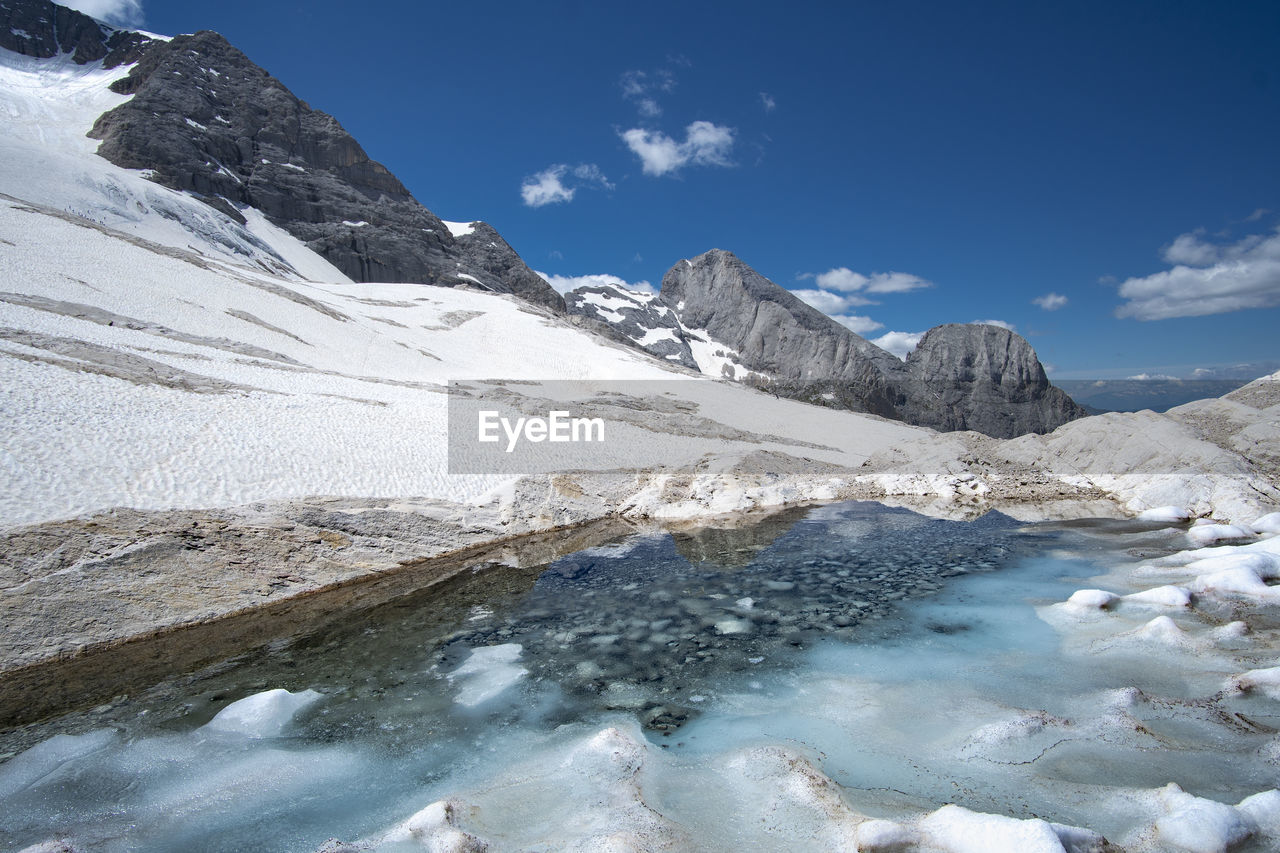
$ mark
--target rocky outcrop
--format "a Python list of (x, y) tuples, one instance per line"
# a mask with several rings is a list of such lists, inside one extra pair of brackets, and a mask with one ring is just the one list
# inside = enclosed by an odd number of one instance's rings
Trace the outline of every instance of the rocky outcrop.
[(712, 250), (694, 259), (679, 262), (664, 275), (660, 298), (673, 309), (686, 329), (701, 331), (711, 340), (731, 348), (735, 360), (780, 394), (804, 399), (826, 395), (843, 400), (843, 407), (901, 419), (899, 395), (893, 386), (906, 369), (900, 360), (856, 335), (764, 277), (728, 251)]
[(586, 317), (598, 321), (606, 327), (660, 359), (694, 370), (698, 369), (688, 337), (675, 312), (654, 294), (627, 290), (617, 286), (605, 284), (579, 287), (565, 294), (566, 308), (570, 315)]
[(1086, 413), (1063, 392), (1050, 384), (1032, 348), (1024, 339), (1000, 327), (984, 325), (944, 325), (929, 331), (906, 363), (871, 343), (765, 278), (727, 251), (715, 250), (678, 263), (665, 274), (659, 298), (611, 287), (583, 287), (566, 295), (570, 311), (610, 325), (652, 355), (690, 366), (691, 361), (704, 373), (745, 381), (779, 395), (830, 407), (867, 412), (945, 431), (975, 430), (997, 438), (1047, 432)]
[(128, 76), (114, 84), (117, 91), (134, 97), (98, 119), (90, 135), (103, 141), (97, 153), (121, 167), (148, 170), (156, 183), (192, 193), (242, 223), (244, 207), (255, 208), (355, 280), (420, 283), (445, 286), (471, 286), (514, 295), (562, 313), (564, 300), (490, 227), (482, 223), (450, 226), (423, 207), (386, 167), (372, 159), (332, 116), (313, 109), (216, 33), (207, 31), (151, 44)]
[(909, 377), (907, 415), (911, 423), (944, 431), (973, 430), (995, 437), (1012, 437), (1028, 433), (1044, 433), (1086, 414), (1065, 392), (1051, 385), (1032, 347), (1023, 338), (1000, 326), (950, 323), (930, 329), (906, 359)]
[(154, 41), (141, 33), (113, 28), (103, 24), (80, 12), (43, 0), (0, 0), (0, 47), (25, 56), (44, 59), (67, 54), (79, 65), (102, 60), (106, 69), (135, 62)]

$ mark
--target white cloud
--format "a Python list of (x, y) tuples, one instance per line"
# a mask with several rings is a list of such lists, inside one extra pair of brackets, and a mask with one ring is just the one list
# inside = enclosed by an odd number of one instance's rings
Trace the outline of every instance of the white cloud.
[(853, 271), (846, 267), (838, 267), (819, 274), (806, 273), (798, 277), (803, 279), (813, 277), (821, 289), (849, 292), (865, 290), (870, 293), (900, 293), (934, 286), (931, 282), (918, 276), (900, 272), (874, 273), (868, 276)]
[(555, 203), (572, 201), (576, 191), (563, 185), (562, 180), (569, 168), (564, 165), (555, 165), (525, 179), (521, 187), (521, 195), (525, 205), (535, 208)]
[(572, 168), (566, 164), (555, 164), (525, 179), (521, 187), (521, 195), (525, 205), (536, 208), (551, 204), (572, 201), (578, 188), (589, 186), (609, 190), (615, 189), (596, 164), (580, 164)]
[(1176, 264), (1187, 264), (1195, 266), (1209, 265), (1218, 260), (1218, 247), (1201, 240), (1202, 231), (1181, 234), (1169, 245), (1162, 250), (1162, 257), (1167, 263)]
[(874, 320), (867, 316), (849, 315), (837, 316), (832, 318), (837, 322), (844, 326), (856, 334), (864, 336), (873, 331), (883, 328), (884, 324)]
[(997, 326), (1005, 329), (1011, 332), (1016, 332), (1016, 327), (1015, 325), (1002, 320), (994, 319), (988, 319), (984, 320), (976, 320), (972, 321), (973, 324)]
[(1135, 375), (1128, 376), (1127, 379), (1144, 381), (1163, 380), (1176, 380), (1177, 378), (1169, 375), (1161, 374), (1150, 374), (1145, 372)]
[(768, 93), (764, 92), (760, 92), (759, 95), (763, 108), (766, 113), (772, 112), (776, 107), (776, 99)]
[(734, 141), (735, 129), (699, 120), (687, 126), (685, 141), (679, 142), (660, 131), (636, 128), (619, 133), (630, 150), (640, 158), (644, 173), (656, 176), (677, 172), (688, 165), (701, 166), (732, 166), (730, 154)]
[(1231, 244), (1216, 244), (1206, 241), (1200, 231), (1181, 235), (1163, 250), (1163, 258), (1174, 268), (1144, 277), (1129, 278), (1119, 285), (1119, 295), (1127, 300), (1115, 312), (1118, 317), (1132, 317), (1143, 321), (1216, 314), (1248, 309), (1270, 308), (1280, 305), (1280, 229), (1265, 235), (1251, 235)]
[(1066, 305), (1069, 301), (1066, 296), (1052, 292), (1033, 299), (1031, 302), (1046, 311), (1054, 311)]
[(829, 315), (842, 314), (852, 307), (872, 304), (876, 304), (859, 296), (843, 295), (824, 290), (806, 289), (790, 291), (800, 300), (820, 311)]
[(144, 21), (141, 0), (61, 0), (63, 5), (108, 23), (123, 26), (138, 26)]
[(1269, 209), (1263, 208), (1257, 208), (1250, 215), (1245, 218), (1244, 222), (1253, 222), (1258, 221), (1273, 211)]
[(563, 294), (578, 287), (589, 286), (615, 286), (627, 290), (651, 294), (656, 292), (650, 282), (643, 280), (630, 283), (617, 276), (609, 274), (593, 274), (578, 276), (566, 276), (549, 274), (539, 271), (534, 271), (541, 277), (549, 283), (558, 293)]
[(916, 348), (924, 333), (916, 333), (891, 331), (871, 341), (877, 346), (904, 360), (909, 352)]

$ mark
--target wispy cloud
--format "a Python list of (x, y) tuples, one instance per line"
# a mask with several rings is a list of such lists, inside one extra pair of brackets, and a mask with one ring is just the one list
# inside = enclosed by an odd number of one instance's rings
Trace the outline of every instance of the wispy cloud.
[(637, 70), (625, 71), (619, 81), (624, 99), (634, 102), (642, 118), (651, 119), (662, 115), (662, 108), (658, 100), (658, 95), (671, 92), (676, 86), (676, 75), (669, 69), (664, 68), (649, 72)]
[(889, 352), (899, 358), (905, 360), (908, 354), (915, 349), (924, 334), (923, 332), (916, 333), (895, 331), (891, 331), (872, 340), (875, 345)]
[(61, 0), (63, 5), (108, 23), (127, 27), (140, 25), (143, 21), (143, 13), (141, 0)]
[(1174, 266), (1170, 269), (1144, 277), (1129, 278), (1120, 284), (1119, 295), (1127, 301), (1116, 309), (1116, 315), (1145, 321), (1216, 314), (1248, 309), (1268, 308), (1280, 305), (1280, 228), (1270, 233), (1249, 235), (1233, 243), (1215, 243), (1205, 239), (1202, 231), (1181, 234), (1161, 252), (1163, 259)]
[(877, 304), (873, 301), (857, 295), (846, 295), (818, 289), (798, 289), (790, 291), (799, 299), (817, 310), (832, 316), (844, 313), (853, 307)]
[(759, 95), (763, 109), (766, 113), (770, 113), (775, 110), (777, 105), (774, 97), (768, 93), (764, 92), (760, 92)]
[(552, 204), (572, 201), (578, 189), (584, 187), (612, 190), (614, 186), (595, 164), (581, 164), (572, 167), (566, 164), (555, 164), (525, 179), (521, 186), (521, 195), (525, 205), (536, 208)]
[(534, 271), (541, 277), (549, 283), (558, 293), (563, 294), (580, 287), (587, 286), (613, 286), (628, 290), (651, 294), (656, 292), (651, 283), (645, 280), (630, 283), (620, 277), (609, 274), (592, 274), (577, 276), (564, 276)]
[(700, 120), (688, 125), (684, 142), (679, 142), (660, 131), (636, 128), (620, 132), (621, 137), (628, 147), (641, 161), (644, 173), (656, 176), (675, 174), (687, 166), (733, 166), (731, 156), (736, 130), (732, 128)]
[(863, 336), (869, 333), (877, 330), (883, 328), (884, 324), (874, 320), (868, 316), (850, 315), (836, 316), (832, 318), (856, 334)]
[[(796, 289), (791, 291), (795, 296), (860, 336), (883, 328), (883, 324), (869, 317), (849, 313), (854, 307), (880, 304), (867, 295), (894, 294), (932, 287), (933, 283), (914, 274), (896, 272), (862, 274), (845, 267), (837, 267), (822, 273), (804, 273), (797, 276), (798, 280), (813, 280), (818, 288)], [(913, 333), (891, 332), (881, 337), (901, 351), (909, 339), (911, 349), (920, 336)], [(905, 357), (905, 349), (901, 353), (891, 350), (901, 357)]]
[(1055, 292), (1051, 292), (1042, 296), (1033, 299), (1031, 302), (1046, 311), (1054, 311), (1059, 309), (1068, 304), (1068, 298)]
[(896, 272), (874, 273), (869, 276), (855, 272), (846, 267), (837, 267), (822, 273), (804, 273), (797, 277), (801, 279), (813, 278), (820, 289), (847, 292), (864, 291), (870, 293), (899, 293), (931, 287), (933, 283), (926, 279), (911, 274)]

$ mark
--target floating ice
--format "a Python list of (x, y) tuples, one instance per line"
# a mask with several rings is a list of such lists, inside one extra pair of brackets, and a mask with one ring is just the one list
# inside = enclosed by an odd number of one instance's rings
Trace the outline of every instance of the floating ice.
[(1227, 688), (1240, 692), (1248, 692), (1255, 689), (1259, 689), (1270, 698), (1280, 699), (1280, 666), (1251, 670), (1231, 678)]
[(1068, 606), (1081, 609), (1106, 609), (1119, 600), (1119, 596), (1103, 590), (1093, 589), (1084, 589), (1073, 593), (1067, 601)]
[(460, 705), (473, 707), (483, 704), (496, 697), (518, 682), (527, 674), (527, 670), (516, 664), (523, 651), (523, 645), (513, 643), (473, 649), (467, 660), (447, 676), (450, 682), (461, 684), (455, 700)]
[(1172, 783), (1157, 794), (1168, 812), (1156, 821), (1155, 828), (1160, 842), (1187, 853), (1222, 853), (1252, 837), (1259, 832), (1259, 825), (1249, 812), (1255, 808), (1262, 814), (1274, 814), (1274, 801), (1269, 799), (1258, 800), (1246, 808), (1252, 797), (1242, 802), (1239, 808), (1187, 794), (1177, 785)]
[(1023, 820), (997, 815), (977, 813), (956, 805), (948, 805), (925, 817), (919, 824), (932, 844), (950, 853), (1068, 853), (1101, 853), (1105, 844), (1103, 837), (1087, 830), (1054, 824), (1038, 819)]
[(1169, 505), (1151, 508), (1140, 512), (1137, 519), (1145, 521), (1176, 523), (1188, 522), (1193, 516), (1192, 512), (1183, 507)]
[(1166, 585), (1123, 596), (1123, 601), (1129, 603), (1173, 607), (1190, 607), (1192, 602), (1192, 596), (1188, 590), (1180, 586)]
[(1274, 512), (1265, 515), (1252, 522), (1250, 526), (1257, 534), (1280, 534), (1280, 512)]
[(1193, 526), (1186, 534), (1192, 545), (1199, 547), (1225, 542), (1249, 539), (1253, 537), (1252, 531), (1236, 525), (1218, 524), (1210, 524)]
[(436, 853), (481, 853), (489, 849), (488, 842), (459, 828), (459, 813), (474, 810), (465, 804), (454, 800), (441, 800), (429, 805), (389, 831), (380, 841), (381, 845), (413, 843)]
[(310, 689), (294, 693), (281, 689), (273, 689), (241, 699), (222, 709), (204, 728), (213, 730), (237, 733), (253, 738), (278, 737), (297, 714), (322, 698), (322, 694)]

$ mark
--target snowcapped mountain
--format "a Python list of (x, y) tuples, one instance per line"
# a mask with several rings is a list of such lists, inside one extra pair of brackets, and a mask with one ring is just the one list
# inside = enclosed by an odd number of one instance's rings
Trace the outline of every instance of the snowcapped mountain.
[[(514, 250), (486, 223), (446, 223), (417, 202), (388, 169), (371, 159), (333, 117), (312, 109), (215, 32), (166, 39), (116, 29), (44, 0), (5, 0), (0, 6), (0, 27), (10, 51), (0, 58), (7, 122), (16, 132), (4, 140), (8, 176), (25, 187), (24, 196), (181, 249), (192, 243), (209, 256), (251, 260), (264, 268), (303, 278), (333, 280), (335, 270), (347, 279), (475, 287), (515, 295), (558, 312), (564, 309), (560, 296), (522, 262)], [(297, 269), (299, 243), (324, 260), (318, 268)], [(46, 186), (34, 199), (29, 185), (37, 180)]]
[(1029, 343), (1006, 329), (986, 325), (952, 324), (931, 329), (905, 362), (860, 337), (759, 274), (728, 251), (713, 250), (694, 259), (677, 262), (664, 277), (660, 294), (635, 293), (613, 285), (584, 286), (565, 295), (568, 311), (608, 324), (654, 356), (696, 369), (707, 375), (744, 381), (785, 396), (827, 406), (872, 413), (946, 431), (971, 429), (999, 437), (1049, 431), (1085, 413), (1063, 392), (1050, 384)]
[[(136, 38), (40, 0), (0, 0), (0, 17), (23, 52), (0, 48), (0, 405), (6, 431), (0, 481), (0, 521), (13, 526), (124, 506), (145, 510), (232, 506), (313, 496), (443, 500), (458, 505), (504, 500), (514, 475), (450, 473), (446, 459), (449, 381), (677, 380), (679, 405), (663, 402), (678, 425), (665, 430), (620, 423), (630, 468), (653, 470), (770, 450), (850, 466), (920, 431), (770, 397), (736, 385), (706, 381), (675, 364), (597, 335), (536, 288), (521, 286), (526, 267), (487, 224), (444, 222), (396, 191), (393, 182), (329, 121), (257, 76), (266, 93), (301, 115), (295, 137), (276, 138), (271, 109), (247, 144), (253, 160), (223, 151), (222, 117), (233, 134), (249, 131), (246, 104), (221, 104), (219, 76), (259, 74), (214, 38)], [(172, 145), (194, 160), (144, 156), (128, 169), (99, 155), (150, 124), (132, 105), (149, 90), (153, 108), (171, 124), (154, 128), (164, 153)], [(352, 281), (385, 266), (358, 266), (360, 257), (378, 258), (419, 224), (421, 249), (407, 257), (428, 283)], [(165, 100), (189, 95), (188, 84), (165, 86), (156, 77), (190, 78), (189, 58), (216, 111), (179, 118)], [(383, 182), (383, 202), (347, 208), (344, 194), (361, 181)], [(697, 498), (725, 513), (752, 504), (740, 491), (709, 491)], [(326, 205), (290, 219), (289, 206), (312, 192), (333, 193)], [(666, 500), (662, 487), (638, 482), (635, 502)], [(158, 53), (149, 60), (111, 52), (122, 43)], [(783, 482), (772, 467), (759, 474), (776, 493)], [(204, 43), (223, 53), (209, 58), (191, 52)], [(324, 235), (348, 234), (346, 249)]]

